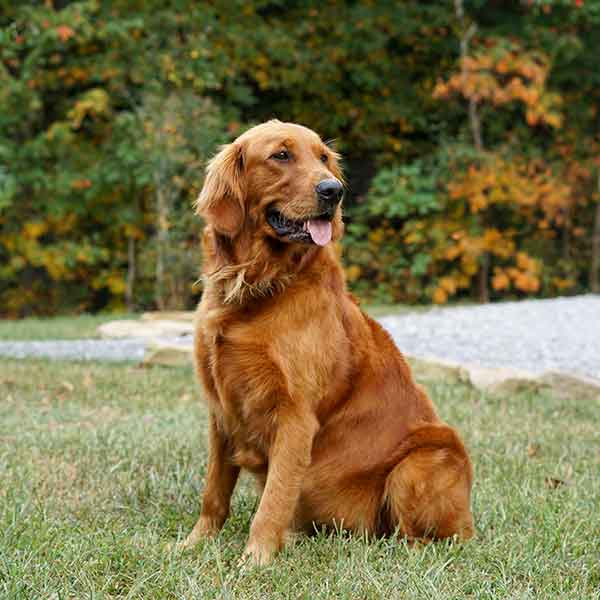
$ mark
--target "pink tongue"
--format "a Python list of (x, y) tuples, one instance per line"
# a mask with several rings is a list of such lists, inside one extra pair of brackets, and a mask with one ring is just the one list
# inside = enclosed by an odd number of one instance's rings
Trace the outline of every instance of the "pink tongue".
[(330, 242), (332, 237), (332, 227), (331, 222), (324, 220), (315, 220), (307, 220), (307, 228), (314, 243), (323, 246)]

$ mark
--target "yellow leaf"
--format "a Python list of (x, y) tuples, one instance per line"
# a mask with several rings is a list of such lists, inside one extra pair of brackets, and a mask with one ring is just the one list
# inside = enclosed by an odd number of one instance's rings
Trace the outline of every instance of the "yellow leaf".
[(348, 281), (352, 282), (358, 279), (360, 276), (362, 272), (361, 267), (357, 265), (351, 265), (345, 269), (346, 275)]
[(122, 276), (116, 275), (110, 275), (107, 279), (106, 283), (108, 287), (113, 294), (119, 295), (124, 293), (126, 289), (126, 284)]
[(36, 239), (42, 235), (48, 230), (48, 226), (46, 223), (38, 222), (27, 222), (23, 227), (23, 236), (28, 239)]
[(370, 232), (368, 236), (369, 241), (375, 244), (379, 244), (383, 241), (384, 237), (384, 230), (380, 228), (379, 228)]
[(439, 282), (439, 287), (446, 291), (450, 296), (456, 292), (456, 284), (455, 280), (451, 277), (442, 277)]

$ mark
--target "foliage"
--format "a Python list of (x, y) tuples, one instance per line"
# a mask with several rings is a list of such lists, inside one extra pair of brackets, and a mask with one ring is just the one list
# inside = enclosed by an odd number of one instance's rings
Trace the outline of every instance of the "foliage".
[[(183, 89), (172, 83), (180, 76), (172, 67), (173, 57), (181, 51), (181, 45), (168, 42), (179, 24), (166, 14), (136, 11), (125, 3), (108, 10), (98, 2), (75, 2), (58, 11), (48, 4), (42, 7), (20, 6), (3, 29), (1, 82), (3, 89), (0, 123), (3, 166), (0, 181), (0, 262), (0, 296), (3, 314), (46, 314), (62, 310), (90, 310), (122, 307), (126, 300), (130, 306), (178, 306), (189, 302), (199, 259), (195, 237), (200, 225), (192, 222), (191, 205), (202, 182), (202, 165), (217, 145), (228, 138), (223, 112), (202, 94), (211, 84), (201, 85), (194, 77), (195, 71), (185, 70), (193, 84)], [(155, 284), (157, 252), (163, 262), (160, 282)], [(144, 37), (144, 27), (148, 26), (154, 35)]]
[(526, 121), (531, 126), (545, 124), (558, 129), (563, 121), (558, 110), (561, 104), (561, 98), (559, 94), (547, 91), (546, 84), (550, 68), (549, 57), (540, 51), (526, 51), (520, 44), (508, 39), (496, 38), (488, 38), (484, 47), (480, 48), (471, 56), (465, 56), (461, 61), (461, 71), (452, 75), (447, 82), (439, 81), (433, 91), (433, 98), (449, 98), (455, 92), (469, 100), (473, 100), (477, 103), (487, 102), (496, 107), (514, 103), (520, 103), (526, 108)]
[[(409, 176), (408, 182), (398, 179), (384, 190), (380, 182), (392, 181), (398, 168), (385, 168), (375, 178), (365, 200), (353, 213), (357, 223), (350, 226), (347, 253), (351, 263), (346, 272), (358, 292), (380, 301), (415, 301), (444, 303), (456, 295), (502, 298), (534, 294), (550, 295), (586, 290), (588, 272), (585, 257), (590, 255), (593, 222), (591, 212), (596, 196), (591, 189), (598, 166), (598, 134), (597, 101), (584, 131), (576, 134), (569, 117), (576, 107), (587, 106), (590, 99), (570, 94), (568, 105), (562, 93), (550, 89), (553, 71), (562, 55), (544, 44), (533, 49), (525, 45), (540, 41), (530, 34), (524, 40), (481, 33), (474, 22), (460, 34), (461, 53), (454, 71), (433, 86), (432, 97), (451, 106), (464, 101), (463, 131), (436, 150), (425, 176), (418, 161), (403, 171)], [(589, 26), (598, 26), (598, 14), (590, 10), (581, 32), (569, 21), (570, 42), (557, 38), (565, 54), (581, 51), (583, 40), (598, 51), (597, 39), (593, 44), (587, 35)], [(582, 135), (588, 145), (562, 142), (563, 136)], [(420, 199), (410, 211), (403, 193)], [(444, 156), (445, 168), (435, 168), (436, 156)], [(546, 3), (542, 13), (548, 16), (554, 8), (552, 3)], [(430, 196), (417, 193), (421, 186), (426, 186)], [(532, 15), (521, 15), (521, 20), (527, 22)], [(597, 267), (590, 268), (590, 283)], [(472, 133), (472, 146), (464, 137)]]
[(380, 302), (392, 302), (401, 299), (411, 302), (423, 299), (423, 284), (428, 273), (431, 260), (429, 243), (422, 243), (427, 235), (423, 227), (427, 220), (441, 214), (443, 198), (438, 189), (434, 166), (417, 162), (407, 165), (380, 170), (373, 180), (368, 196), (368, 201), (358, 205), (353, 214), (354, 220), (348, 227), (346, 238), (346, 259), (349, 264), (346, 269), (347, 278), (361, 296)]
[[(190, 207), (202, 182), (203, 164), (216, 148), (253, 123), (273, 117), (305, 123), (336, 142), (345, 157), (351, 193), (347, 199), (348, 237), (346, 247), (349, 279), (357, 292), (384, 300), (441, 301), (453, 296), (476, 296), (481, 285), (490, 286), (494, 297), (585, 291), (593, 282), (594, 247), (600, 120), (600, 10), (594, 1), (544, 0), (516, 3), (465, 1), (462, 19), (455, 12), (456, 3), (376, 2), (365, 0), (330, 2), (264, 0), (149, 2), (83, 0), (36, 2), (0, 2), (0, 315), (191, 306), (198, 295), (199, 227)], [(516, 256), (529, 257), (528, 269), (520, 266)], [(509, 255), (498, 255), (498, 247), (511, 248)], [(458, 245), (454, 259), (444, 255)]]

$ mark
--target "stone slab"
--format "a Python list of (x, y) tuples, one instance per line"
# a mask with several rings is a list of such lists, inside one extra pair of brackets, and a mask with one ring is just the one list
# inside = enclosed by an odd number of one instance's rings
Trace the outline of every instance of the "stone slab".
[(155, 343), (146, 348), (145, 354), (142, 363), (145, 366), (153, 365), (172, 366), (189, 366), (193, 365), (193, 348), (191, 345), (175, 344), (163, 344)]
[(193, 322), (195, 314), (195, 311), (153, 311), (142, 313), (141, 318), (142, 321), (162, 321), (166, 320), (171, 321), (176, 321)]
[(107, 322), (101, 325), (96, 329), (101, 338), (107, 339), (114, 338), (155, 338), (160, 337), (193, 335), (194, 327), (193, 322), (187, 321), (165, 320), (119, 320)]

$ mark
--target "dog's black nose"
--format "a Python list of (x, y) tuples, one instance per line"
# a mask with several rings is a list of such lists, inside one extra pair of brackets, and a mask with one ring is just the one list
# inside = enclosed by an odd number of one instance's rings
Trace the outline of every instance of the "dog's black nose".
[(333, 178), (323, 180), (316, 186), (315, 190), (319, 199), (319, 203), (325, 210), (333, 208), (341, 200), (343, 193), (343, 186), (338, 180)]

